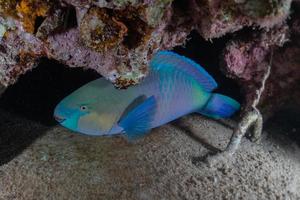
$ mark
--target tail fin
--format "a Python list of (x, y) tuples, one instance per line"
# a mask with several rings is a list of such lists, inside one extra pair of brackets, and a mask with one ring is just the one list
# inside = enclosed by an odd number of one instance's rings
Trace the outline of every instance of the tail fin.
[(220, 94), (213, 94), (209, 100), (205, 107), (204, 107), (199, 111), (198, 112), (206, 116), (214, 118), (226, 118), (232, 116), (235, 112), (239, 110), (240, 106), (240, 105), (238, 102), (231, 98)]

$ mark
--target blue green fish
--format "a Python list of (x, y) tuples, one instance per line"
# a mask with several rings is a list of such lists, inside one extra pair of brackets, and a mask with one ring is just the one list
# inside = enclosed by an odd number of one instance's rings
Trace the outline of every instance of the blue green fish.
[(54, 114), (55, 119), (63, 126), (74, 131), (85, 134), (98, 136), (107, 135), (124, 134), (128, 139), (132, 139), (140, 137), (149, 132), (153, 128), (160, 126), (190, 113), (197, 113), (214, 118), (224, 118), (229, 117), (235, 113), (240, 108), (240, 104), (231, 98), (212, 92), (217, 88), (217, 84), (211, 76), (199, 65), (193, 61), (185, 57), (170, 51), (161, 51), (154, 55), (150, 63), (150, 70), (149, 75), (145, 78), (141, 84), (130, 87), (125, 90), (116, 89), (110, 82), (103, 78), (95, 80), (83, 86), (62, 100), (55, 109)]

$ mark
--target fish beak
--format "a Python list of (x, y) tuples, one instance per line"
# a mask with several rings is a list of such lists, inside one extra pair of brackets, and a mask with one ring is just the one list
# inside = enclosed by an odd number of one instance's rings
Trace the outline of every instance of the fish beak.
[(54, 115), (55, 120), (60, 123), (64, 122), (66, 119), (64, 118), (62, 118), (58, 116)]

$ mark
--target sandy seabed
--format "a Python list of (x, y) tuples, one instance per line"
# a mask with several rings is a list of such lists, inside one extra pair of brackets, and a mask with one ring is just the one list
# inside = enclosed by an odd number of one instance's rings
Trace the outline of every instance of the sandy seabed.
[(247, 199), (251, 200), (300, 199), (300, 156), (299, 141), (288, 137), (289, 132), (299, 131), (297, 124), (289, 125), (271, 122), (267, 124), (260, 144), (255, 144), (244, 138), (241, 148), (233, 157), (224, 159), (210, 167), (204, 160), (205, 156), (215, 150), (224, 148), (230, 137), (232, 130), (229, 126), (235, 123), (228, 121), (221, 123), (196, 115), (187, 116), (174, 123), (155, 129), (146, 137), (133, 143), (128, 143), (121, 137), (91, 137), (75, 134), (59, 126), (49, 127), (2, 110), (0, 114), (0, 162), (0, 199), (6, 200), (15, 199), (70, 199), (85, 199), (89, 200), (98, 199), (200, 199)]

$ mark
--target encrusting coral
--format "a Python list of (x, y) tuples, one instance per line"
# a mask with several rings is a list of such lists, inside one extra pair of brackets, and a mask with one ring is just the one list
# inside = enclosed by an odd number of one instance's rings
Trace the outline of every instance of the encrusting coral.
[[(105, 1), (89, 2), (91, 1), (53, 1), (24, 0), (20, 1), (0, 1), (1, 20), (0, 20), (3, 33), (1, 37), (1, 45), (3, 50), (1, 54), (2, 61), (0, 71), (1, 74), (0, 81), (2, 85), (7, 86), (14, 83), (17, 79), (19, 75), (36, 66), (37, 61), (40, 57), (45, 56), (59, 61), (71, 67), (79, 67), (92, 68), (113, 82), (118, 87), (126, 87), (130, 85), (138, 83), (143, 77), (147, 75), (147, 65), (150, 58), (153, 53), (162, 48), (171, 48), (174, 46), (182, 44), (189, 32), (181, 33), (180, 28), (176, 30), (179, 34), (175, 34), (167, 30), (168, 21), (170, 21), (172, 15), (171, 2), (166, 0), (138, 2), (132, 1), (114, 1), (109, 3)], [(32, 58), (26, 65), (27, 67), (22, 66), (18, 59), (21, 55), (30, 54)], [(22, 44), (22, 48), (15, 48), (18, 44)], [(12, 62), (5, 62), (8, 58)], [(11, 75), (11, 71), (16, 72)]]
[(204, 38), (208, 39), (222, 36), (230, 32), (234, 32), (243, 28), (243, 27), (247, 27), (254, 26), (266, 29), (272, 28), (272, 27), (285, 21), (290, 13), (291, 0), (251, 0), (247, 1), (243, 0), (228, 0), (224, 1), (218, 0), (211, 1), (203, 0), (195, 0), (194, 7), (196, 7), (194, 15), (200, 14), (200, 17), (196, 17), (195, 20), (196, 27), (199, 32)]
[[(248, 26), (256, 26), (266, 30), (270, 29), (276, 31), (279, 24), (283, 24), (290, 12), (291, 1), (276, 0), (248, 1), (229, 0), (225, 1), (190, 0), (183, 3), (179, 1), (165, 0), (139, 1), (130, 0), (108, 1), (100, 0), (96, 1), (82, 0), (48, 1), (34, 0), (11, 0), (7, 1), (0, 1), (1, 25), (1, 46), (4, 51), (1, 52), (1, 73), (0, 82), (5, 86), (12, 84), (16, 81), (19, 75), (34, 67), (41, 56), (45, 56), (59, 61), (71, 67), (82, 67), (94, 69), (111, 81), (118, 87), (126, 87), (139, 82), (147, 73), (147, 64), (153, 53), (160, 49), (169, 49), (178, 45), (183, 44), (192, 29), (196, 29), (204, 38), (209, 39), (219, 37), (227, 33), (236, 31)], [(25, 54), (28, 61), (25, 67), (21, 64)], [(22, 43), (22, 48), (15, 48)]]

